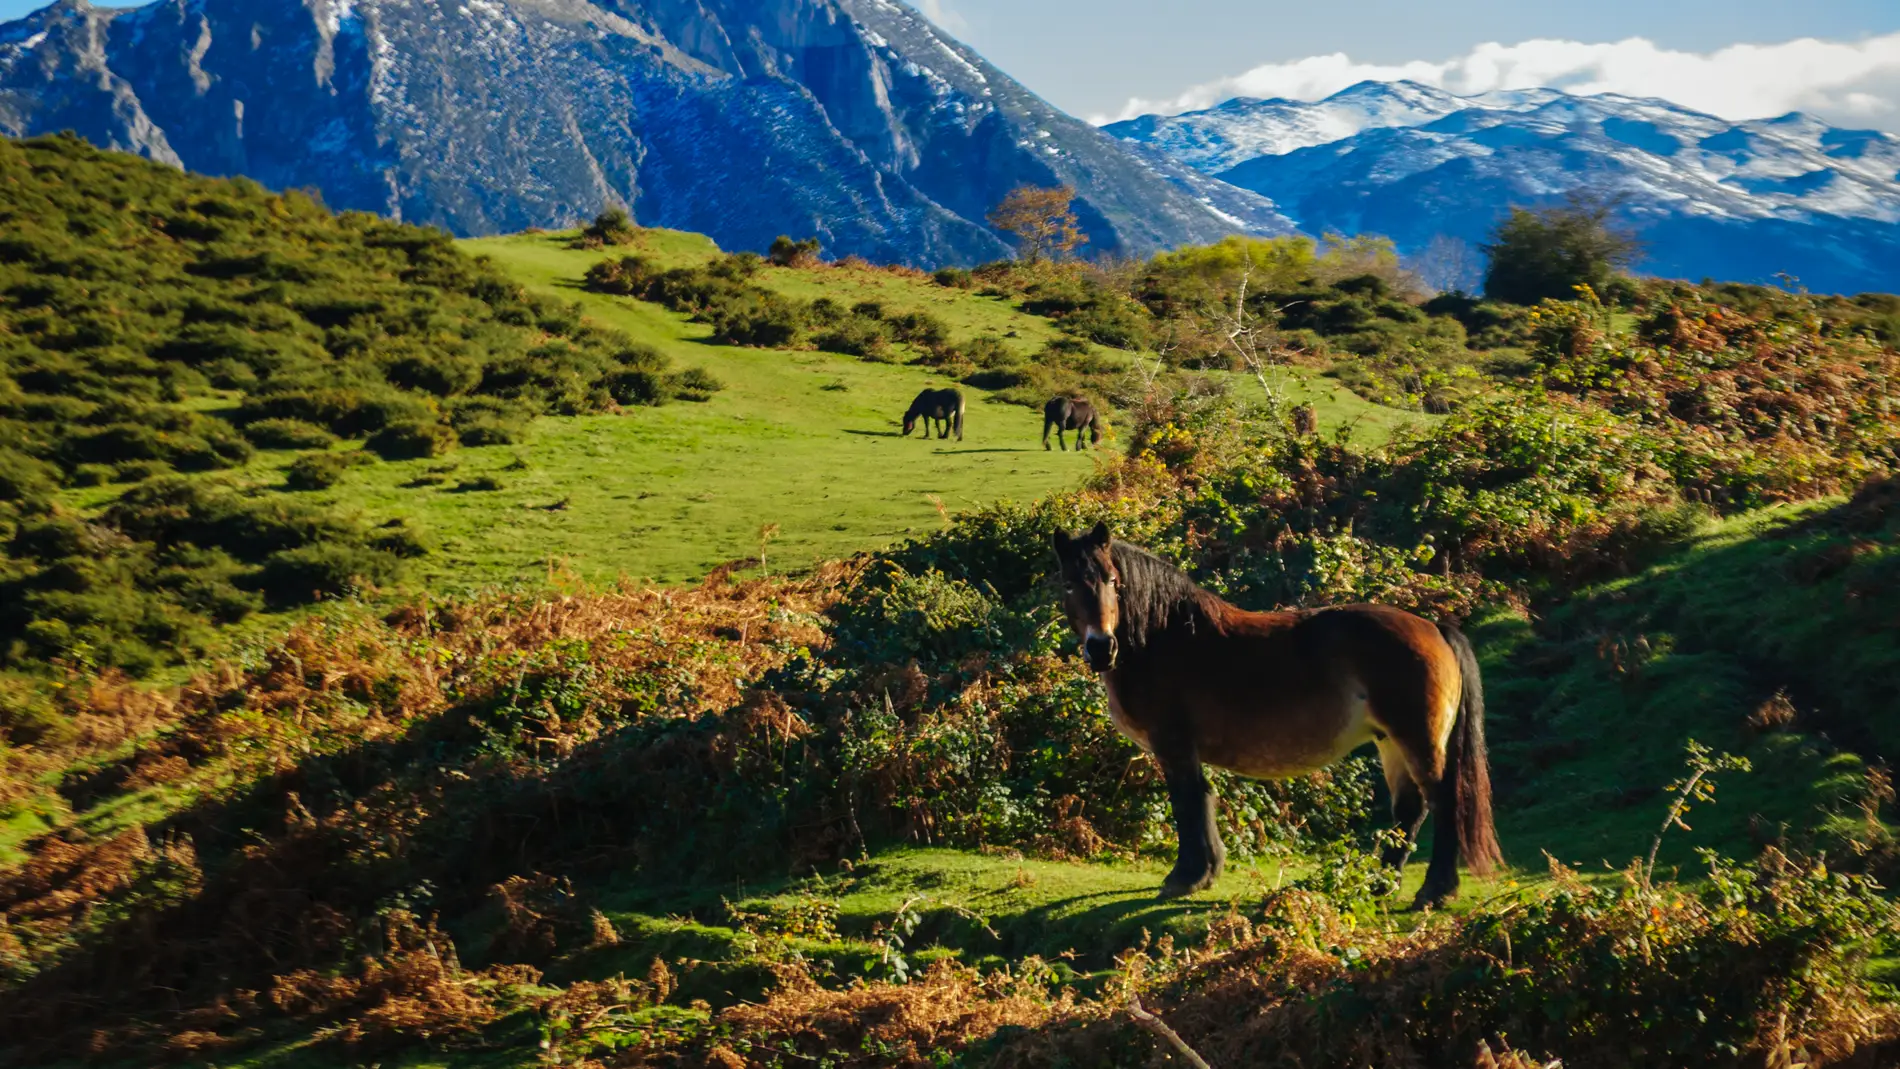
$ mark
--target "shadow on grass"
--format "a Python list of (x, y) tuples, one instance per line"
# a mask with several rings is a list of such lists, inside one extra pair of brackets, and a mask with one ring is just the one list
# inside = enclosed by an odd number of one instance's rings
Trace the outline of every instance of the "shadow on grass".
[[(1770, 518), (1741, 518), (1666, 554), (1635, 575), (1587, 587), (1548, 609), (1534, 625), (1515, 618), (1477, 622), (1470, 630), (1484, 659), (1497, 813), (1508, 856), (1529, 870), (1546, 848), (1560, 861), (1600, 872), (1646, 853), (1670, 801), (1663, 788), (1682, 773), (1686, 740), (1750, 757), (1755, 771), (1722, 776), (1717, 804), (1699, 808), (1693, 831), (1665, 835), (1659, 865), (1696, 880), (1704, 869), (1693, 850), (1700, 845), (1743, 858), (1770, 842), (1831, 849), (1825, 814), (1858, 811), (1869, 782), (1866, 764), (1900, 756), (1900, 707), (1890, 683), (1900, 672), (1900, 616), (1890, 592), (1900, 578), (1900, 507), (1856, 502)], [(1761, 710), (1781, 696), (1795, 710), (1788, 721), (1760, 721)]]

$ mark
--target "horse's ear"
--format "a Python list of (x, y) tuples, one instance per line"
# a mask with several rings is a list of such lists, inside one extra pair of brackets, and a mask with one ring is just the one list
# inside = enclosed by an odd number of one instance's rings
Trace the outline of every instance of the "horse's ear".
[(1111, 541), (1111, 535), (1107, 525), (1104, 521), (1098, 521), (1088, 536), (1088, 541), (1095, 546), (1107, 547)]
[(1057, 554), (1066, 556), (1070, 552), (1073, 542), (1071, 536), (1064, 530), (1058, 529), (1053, 534), (1052, 541)]

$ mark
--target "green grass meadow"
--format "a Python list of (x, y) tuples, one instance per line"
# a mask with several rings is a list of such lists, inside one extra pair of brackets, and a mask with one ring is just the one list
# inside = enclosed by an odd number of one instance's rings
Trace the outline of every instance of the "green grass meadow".
[[(1074, 485), (1096, 470), (1095, 457), (1124, 446), (1113, 425), (1098, 454), (1042, 448), (1040, 412), (991, 400), (987, 391), (963, 387), (970, 401), (963, 441), (900, 437), (901, 415), (919, 390), (956, 384), (922, 366), (873, 362), (830, 353), (740, 348), (707, 343), (710, 328), (653, 304), (585, 292), (577, 282), (593, 261), (628, 251), (574, 249), (571, 234), (527, 234), (463, 242), (530, 288), (580, 302), (588, 316), (662, 350), (680, 367), (706, 367), (726, 385), (709, 401), (630, 410), (622, 415), (538, 418), (525, 444), (461, 449), (443, 459), (378, 463), (353, 468), (335, 489), (310, 493), (310, 500), (356, 508), (375, 523), (401, 516), (431, 535), (438, 550), (412, 567), (415, 585), (439, 592), (544, 584), (553, 573), (598, 583), (624, 578), (664, 584), (694, 581), (721, 564), (757, 557), (767, 525), (778, 528), (764, 548), (769, 571), (794, 571), (938, 528), (957, 511), (1001, 500), (1027, 501)], [(873, 268), (767, 268), (761, 281), (792, 296), (881, 301), (891, 311), (927, 310), (949, 323), (957, 340), (986, 333), (1032, 349), (1058, 336), (1052, 324), (996, 299)], [(1349, 423), (1359, 441), (1380, 441), (1396, 427), (1424, 417), (1372, 404), (1314, 375), (1287, 370), (1280, 384), (1292, 401), (1313, 401), (1328, 432)], [(713, 243), (699, 235), (645, 230), (634, 250), (668, 267), (699, 262), (716, 255)], [(245, 475), (260, 485), (279, 483), (290, 454), (263, 454)], [(1259, 390), (1253, 379), (1235, 375), (1234, 390)]]

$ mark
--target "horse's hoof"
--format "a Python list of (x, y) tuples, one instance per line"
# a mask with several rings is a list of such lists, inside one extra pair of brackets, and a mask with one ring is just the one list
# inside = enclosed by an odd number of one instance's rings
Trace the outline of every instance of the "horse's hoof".
[(1441, 908), (1447, 902), (1456, 897), (1456, 889), (1438, 890), (1428, 886), (1420, 889), (1410, 907), (1410, 912), (1418, 912), (1430, 908), (1434, 909)]
[(1171, 877), (1165, 881), (1157, 896), (1157, 900), (1164, 901), (1189, 896), (1210, 887), (1214, 881), (1213, 874), (1208, 874), (1194, 880), (1178, 879)]

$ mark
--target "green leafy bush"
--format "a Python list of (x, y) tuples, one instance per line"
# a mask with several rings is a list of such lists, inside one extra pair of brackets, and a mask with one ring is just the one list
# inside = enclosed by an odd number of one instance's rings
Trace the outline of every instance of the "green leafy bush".
[(702, 316), (712, 325), (714, 340), (724, 344), (769, 348), (788, 347), (797, 339), (804, 325), (800, 308), (794, 303), (767, 290), (750, 288), (735, 294), (722, 296), (707, 307)]
[(583, 247), (597, 248), (606, 245), (618, 245), (630, 243), (637, 238), (639, 229), (626, 209), (619, 206), (605, 208), (591, 223), (582, 228), (579, 241)]
[(784, 267), (797, 267), (815, 264), (819, 260), (822, 246), (817, 237), (796, 241), (785, 235), (781, 235), (772, 242), (767, 259), (774, 265)]
[(458, 446), (460, 438), (454, 429), (438, 422), (421, 420), (411, 420), (388, 425), (368, 439), (365, 447), (387, 460), (429, 458), (443, 455)]
[(247, 439), (260, 448), (292, 450), (327, 449), (337, 442), (336, 436), (316, 424), (293, 418), (261, 419), (244, 427), (243, 432)]
[(853, 313), (850, 317), (820, 331), (813, 337), (813, 345), (824, 351), (870, 358), (881, 357), (889, 351), (891, 340), (890, 329), (881, 320)]
[(258, 584), (267, 597), (277, 604), (293, 605), (352, 592), (365, 587), (386, 584), (394, 580), (399, 571), (397, 555), (381, 549), (336, 543), (319, 543), (278, 551), (265, 559), (258, 576)]
[(33, 503), (44, 501), (53, 494), (57, 486), (57, 470), (50, 465), (11, 448), (0, 447), (0, 502)]
[(679, 375), (676, 388), (677, 396), (684, 400), (699, 402), (709, 401), (716, 392), (724, 389), (724, 383), (708, 370), (702, 367), (684, 369)]
[(296, 491), (316, 491), (331, 488), (341, 481), (348, 469), (374, 460), (369, 454), (358, 450), (345, 453), (321, 452), (300, 457), (286, 469), (285, 488)]

